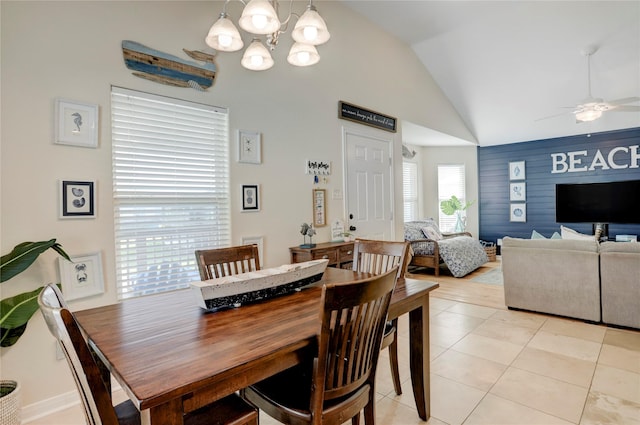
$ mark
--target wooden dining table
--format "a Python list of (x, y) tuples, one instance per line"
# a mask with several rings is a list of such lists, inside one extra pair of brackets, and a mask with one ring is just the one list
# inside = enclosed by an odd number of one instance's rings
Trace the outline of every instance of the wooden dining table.
[[(321, 281), (298, 292), (218, 312), (206, 312), (197, 305), (195, 294), (189, 289), (126, 300), (116, 304), (75, 312), (79, 324), (104, 367), (106, 382), (111, 374), (141, 412), (142, 423), (146, 425), (175, 425), (183, 423), (182, 415), (300, 363), (313, 347), (320, 326), (319, 317), (322, 284), (363, 279), (372, 275), (343, 269), (327, 268)], [(409, 312), (410, 332), (410, 363), (412, 386), (419, 417), (426, 421), (430, 416), (429, 341), (429, 293), (439, 285), (425, 280), (403, 279), (398, 280), (389, 308), (389, 320)]]

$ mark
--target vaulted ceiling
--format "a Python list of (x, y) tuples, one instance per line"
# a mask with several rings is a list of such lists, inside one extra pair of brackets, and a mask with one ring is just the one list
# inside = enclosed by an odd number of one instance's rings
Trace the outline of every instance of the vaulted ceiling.
[[(449, 99), (481, 146), (519, 142), (629, 128), (640, 127), (640, 112), (606, 111), (601, 118), (591, 122), (577, 123), (571, 111), (589, 95), (587, 57), (581, 52), (591, 45), (598, 49), (591, 57), (591, 94), (606, 101), (640, 96), (640, 1), (389, 1), (343, 0), (347, 5), (410, 46)], [(406, 142), (425, 145), (461, 144), (457, 140), (408, 123), (403, 129)], [(637, 101), (629, 105), (640, 105)]]

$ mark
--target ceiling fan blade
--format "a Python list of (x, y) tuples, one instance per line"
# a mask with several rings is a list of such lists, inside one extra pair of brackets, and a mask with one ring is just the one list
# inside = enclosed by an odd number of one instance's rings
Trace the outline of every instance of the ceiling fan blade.
[(640, 112), (640, 106), (626, 105), (620, 105), (622, 106), (617, 106), (608, 110), (608, 111), (605, 112)]
[(617, 106), (635, 102), (640, 101), (640, 97), (628, 97), (607, 102), (605, 102), (612, 106)]
[[(555, 114), (550, 116), (547, 116), (540, 118), (534, 120), (535, 122), (544, 120), (561, 116), (565, 116), (569, 114), (573, 114), (573, 111), (568, 111), (570, 112), (564, 112), (559, 114)], [(572, 108), (573, 110), (573, 107)]]

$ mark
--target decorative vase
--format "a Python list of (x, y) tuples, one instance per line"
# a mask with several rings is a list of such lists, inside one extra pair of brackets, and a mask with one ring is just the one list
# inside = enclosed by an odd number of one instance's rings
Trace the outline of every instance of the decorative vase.
[(457, 211), (456, 214), (455, 232), (457, 233), (464, 232), (465, 230), (465, 225), (464, 220), (462, 216), (461, 211)]
[(21, 425), (20, 410), (20, 387), (18, 382), (9, 380), (0, 380), (0, 424), (5, 425)]

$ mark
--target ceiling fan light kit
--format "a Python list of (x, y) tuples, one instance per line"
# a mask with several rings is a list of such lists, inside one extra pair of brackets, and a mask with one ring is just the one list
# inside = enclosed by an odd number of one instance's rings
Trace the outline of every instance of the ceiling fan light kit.
[[(259, 37), (254, 37), (251, 43), (244, 53), (241, 62), (242, 66), (248, 69), (258, 71), (269, 69), (273, 66), (274, 62), (269, 51), (275, 50), (281, 34), (287, 31), (287, 27), (292, 17), (296, 16), (297, 22), (292, 31), (292, 37), (295, 41), (287, 57), (288, 62), (293, 65), (302, 67), (313, 65), (319, 61), (320, 57), (315, 46), (326, 43), (331, 37), (325, 22), (313, 4), (310, 0), (305, 12), (300, 16), (291, 11), (294, 2), (290, 2), (290, 11), (285, 20), (281, 21), (278, 15), (279, 4), (278, 0), (251, 0), (247, 3), (243, 0), (237, 0), (246, 5), (237, 24), (245, 31), (256, 36), (266, 36), (267, 49)], [(211, 27), (205, 39), (206, 44), (219, 51), (226, 52), (233, 52), (242, 49), (244, 45), (240, 33), (226, 13), (226, 6), (232, 0), (226, 0), (218, 19)]]
[[(588, 96), (570, 112), (575, 117), (576, 123), (589, 122), (601, 118), (604, 112), (640, 112), (640, 106), (628, 105), (628, 104), (640, 101), (640, 97), (635, 96), (607, 102), (600, 98), (593, 98), (591, 91), (591, 69), (590, 62), (591, 56), (598, 51), (598, 47), (593, 45), (585, 47), (581, 50), (581, 54), (587, 57), (587, 84)], [(551, 118), (559, 115), (543, 118), (541, 119)]]

